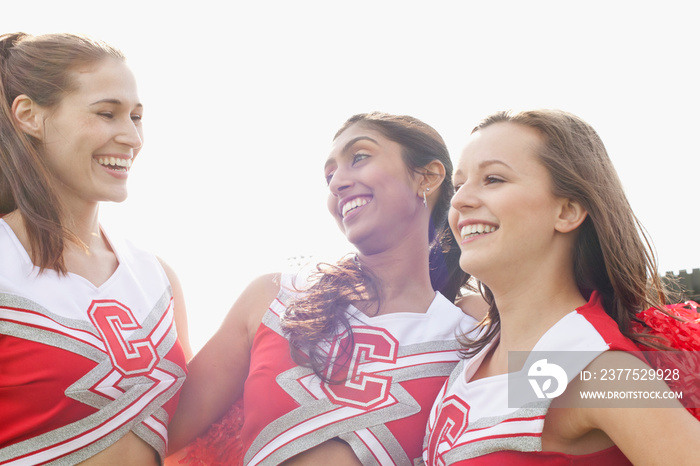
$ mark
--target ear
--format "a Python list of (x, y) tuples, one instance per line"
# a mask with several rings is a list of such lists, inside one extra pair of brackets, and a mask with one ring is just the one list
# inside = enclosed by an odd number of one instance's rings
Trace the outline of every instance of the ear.
[(444, 166), (439, 160), (433, 160), (417, 171), (419, 172), (418, 179), (420, 192), (418, 193), (419, 197), (425, 192), (426, 196), (430, 196), (434, 193), (437, 192), (439, 187), (445, 179), (446, 171)]
[(43, 138), (44, 112), (44, 108), (40, 106), (29, 97), (23, 94), (16, 97), (11, 108), (15, 122), (21, 131), (40, 140)]
[(587, 212), (579, 202), (567, 198), (562, 200), (561, 206), (555, 226), (556, 231), (563, 233), (568, 233), (577, 229), (587, 217)]

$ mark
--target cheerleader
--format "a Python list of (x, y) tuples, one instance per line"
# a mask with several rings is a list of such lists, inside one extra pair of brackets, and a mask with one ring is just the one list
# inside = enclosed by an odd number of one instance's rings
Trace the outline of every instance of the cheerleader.
[[(639, 347), (667, 348), (669, 340), (650, 336), (638, 313), (650, 307), (668, 313), (664, 303), (666, 298), (653, 256), (597, 132), (578, 117), (555, 109), (519, 112), (500, 112), (485, 119), (474, 129), (455, 170), (450, 225), (461, 247), (460, 267), (478, 280), (490, 307), (478, 338), (464, 338), (464, 354), (470, 357), (456, 368), (431, 411), (423, 460), (430, 466), (449, 464), (547, 464), (558, 465), (695, 464), (700, 440), (700, 423), (674, 398), (649, 401), (644, 393), (669, 394), (668, 384), (644, 360)], [(582, 393), (617, 393), (614, 399), (586, 400)], [(667, 381), (675, 379), (671, 369)]]

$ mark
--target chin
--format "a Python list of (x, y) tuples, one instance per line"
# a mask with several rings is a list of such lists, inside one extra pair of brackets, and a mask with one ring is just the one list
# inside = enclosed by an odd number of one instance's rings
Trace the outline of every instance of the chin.
[(128, 197), (128, 193), (127, 192), (123, 192), (121, 193), (111, 193), (110, 195), (104, 196), (103, 200), (101, 201), (105, 202), (109, 202), (120, 203), (125, 201)]
[(366, 232), (364, 232), (357, 228), (347, 227), (342, 224), (341, 229), (344, 235), (349, 242), (354, 245), (357, 246), (367, 240), (370, 235)]
[(467, 273), (475, 277), (486, 271), (483, 263), (475, 258), (468, 255), (462, 253), (459, 260), (459, 265), (462, 270)]
[(387, 248), (385, 242), (380, 239), (374, 238), (370, 235), (346, 235), (346, 237), (350, 243), (354, 245), (357, 250), (365, 256), (373, 255), (381, 252)]
[(460, 269), (465, 272), (470, 274), (473, 275), (471, 271), (469, 271), (469, 265), (467, 261), (461, 259), (460, 257), (459, 263)]

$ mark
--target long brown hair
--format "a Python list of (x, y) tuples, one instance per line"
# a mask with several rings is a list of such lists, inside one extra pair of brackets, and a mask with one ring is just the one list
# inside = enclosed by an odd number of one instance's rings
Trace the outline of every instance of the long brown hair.
[[(347, 311), (349, 305), (363, 301), (372, 301), (376, 310), (381, 306), (381, 293), (377, 280), (368, 268), (360, 265), (353, 257), (346, 257), (335, 264), (318, 264), (312, 285), (290, 304), (282, 324), (296, 363), (312, 367), (318, 376), (327, 381), (323, 371), (329, 363), (328, 356), (318, 344), (329, 340), (345, 331), (352, 333)], [(438, 132), (418, 119), (408, 116), (374, 112), (355, 115), (348, 119), (335, 135), (334, 140), (353, 124), (360, 124), (377, 131), (387, 138), (402, 145), (402, 158), (408, 170), (418, 172), (433, 160), (438, 160), (445, 166), (446, 176), (439, 189), (439, 196), (431, 214), (429, 237), (431, 241), (430, 272), (432, 287), (454, 302), (469, 278), (459, 267), (459, 249), (447, 222), (450, 200), (453, 193), (452, 176), (453, 166), (446, 145)]]
[[(537, 155), (552, 177), (553, 195), (572, 199), (580, 203), (588, 213), (587, 217), (579, 229), (574, 254), (574, 272), (578, 287), (585, 295), (594, 290), (600, 294), (605, 311), (616, 321), (622, 333), (634, 341), (658, 347), (655, 341), (630, 331), (630, 323), (640, 311), (653, 307), (665, 312), (666, 292), (657, 269), (657, 261), (650, 241), (626, 198), (622, 185), (600, 137), (590, 125), (575, 115), (559, 110), (542, 109), (526, 111), (502, 111), (486, 117), (472, 130), (472, 134), (497, 122), (510, 122), (538, 130), (545, 142), (539, 146)], [(478, 283), (483, 295), (490, 306), (487, 318), (480, 324), (486, 329), (477, 340), (464, 340), (465, 355), (473, 355), (493, 339), (500, 329), (500, 318), (492, 293), (485, 285)]]
[(29, 240), (32, 260), (41, 270), (52, 269), (66, 274), (63, 252), (67, 240), (78, 241), (63, 225), (63, 208), (54, 188), (54, 180), (43, 159), (41, 142), (21, 131), (15, 123), (11, 108), (15, 99), (24, 94), (38, 104), (49, 108), (57, 105), (65, 95), (75, 90), (77, 85), (73, 74), (77, 67), (93, 64), (109, 57), (125, 60), (121, 52), (105, 43), (82, 36), (70, 34), (51, 34), (36, 36), (20, 33), (0, 35), (0, 216), (18, 209), (21, 214)]

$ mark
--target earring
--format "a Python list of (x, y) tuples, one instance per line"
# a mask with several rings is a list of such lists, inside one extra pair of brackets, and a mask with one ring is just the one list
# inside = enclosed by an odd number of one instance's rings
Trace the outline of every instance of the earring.
[(430, 188), (426, 188), (423, 193), (423, 202), (425, 207), (427, 208), (427, 201), (426, 192), (430, 190)]
[(357, 253), (355, 253), (352, 259), (353, 262), (357, 267), (360, 272), (362, 272), (362, 269), (360, 261)]

